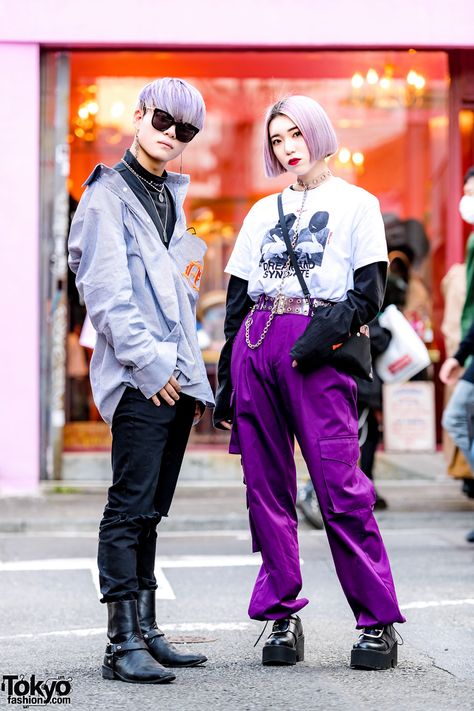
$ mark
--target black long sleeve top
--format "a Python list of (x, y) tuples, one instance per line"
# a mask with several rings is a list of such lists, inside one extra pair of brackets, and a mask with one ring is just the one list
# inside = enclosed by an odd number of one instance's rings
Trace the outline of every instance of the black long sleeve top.
[[(176, 212), (173, 197), (166, 183), (167, 174), (165, 170), (162, 177), (151, 173), (144, 168), (133, 155), (130, 150), (126, 150), (123, 159), (132, 168), (133, 172), (121, 161), (114, 166), (115, 170), (120, 173), (131, 189), (141, 202), (152, 220), (164, 245), (168, 249), (170, 240), (172, 236), (176, 222)], [(159, 198), (160, 192), (159, 187), (155, 188), (151, 184), (162, 186), (161, 190), (166, 192), (165, 199), (162, 203)]]
[(226, 341), (221, 352), (218, 364), (218, 386), (215, 397), (215, 407), (213, 411), (213, 418), (214, 426), (223, 429), (220, 424), (223, 420), (231, 421), (230, 403), (232, 388), (230, 369), (233, 341), (245, 317), (254, 303), (248, 295), (248, 281), (233, 275), (229, 279), (226, 301), (226, 313), (224, 325), (224, 334)]
[[(298, 363), (298, 368), (306, 373), (329, 359), (333, 352), (332, 345), (343, 342), (363, 325), (369, 322), (377, 315), (383, 302), (387, 273), (387, 262), (377, 262), (362, 267), (354, 272), (354, 287), (347, 292), (346, 299), (329, 307), (317, 307), (308, 326), (303, 334), (295, 343), (290, 353)], [(248, 281), (232, 275), (228, 286), (224, 330), (226, 341), (221, 353), (218, 366), (218, 388), (216, 394), (216, 404), (213, 415), (214, 425), (220, 429), (223, 421), (232, 422), (232, 414), (230, 406), (232, 387), (230, 368), (233, 340), (253, 303), (247, 293)]]
[[(453, 357), (463, 366), (468, 357), (474, 355), (474, 321), (469, 330), (461, 342), (457, 351)], [(461, 379), (474, 383), (474, 358), (468, 366)]]

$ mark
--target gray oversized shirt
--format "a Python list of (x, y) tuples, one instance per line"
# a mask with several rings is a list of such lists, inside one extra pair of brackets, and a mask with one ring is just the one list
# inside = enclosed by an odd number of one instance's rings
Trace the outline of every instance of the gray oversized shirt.
[(137, 388), (148, 398), (158, 392), (175, 373), (183, 392), (210, 406), (215, 403), (197, 341), (196, 322), (196, 304), (206, 245), (203, 241), (187, 231), (183, 207), (183, 203), (189, 182), (188, 176), (168, 172), (167, 184), (175, 200), (177, 220), (168, 251), (164, 246), (146, 210), (118, 172), (100, 163), (86, 181), (87, 188), (80, 201), (72, 223), (69, 238), (69, 264), (76, 277), (76, 284), (98, 336), (91, 363), (90, 377), (95, 402), (104, 420), (111, 425), (114, 412), (127, 385)]

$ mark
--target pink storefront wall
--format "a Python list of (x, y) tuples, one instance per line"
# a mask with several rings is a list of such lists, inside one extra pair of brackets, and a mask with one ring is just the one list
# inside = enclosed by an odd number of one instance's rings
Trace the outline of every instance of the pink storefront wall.
[(0, 45), (0, 134), (2, 138), (2, 159), (0, 165), (0, 341), (1, 383), (0, 412), (0, 492), (27, 492), (37, 488), (39, 477), (39, 264), (39, 179), (39, 49), (37, 45)]
[(40, 476), (39, 431), (39, 58), (40, 48), (111, 47), (203, 48), (240, 47), (324, 48), (328, 47), (473, 48), (474, 4), (471, 0), (402, 0), (396, 5), (380, 0), (319, 2), (315, 0), (300, 0), (292, 5), (286, 0), (242, 0), (238, 3), (181, 0), (178, 8), (158, 0), (135, 0), (132, 4), (124, 0), (84, 0), (79, 4), (66, 0), (0, 0), (0, 131), (3, 138), (0, 168), (0, 318), (2, 378), (2, 395), (0, 399), (0, 492), (28, 492), (37, 488)]
[(241, 46), (342, 47), (349, 46), (396, 47), (470, 47), (473, 43), (473, 1), (468, 0), (400, 0), (395, 4), (382, 0), (365, 0), (361, 3), (350, 0), (298, 0), (292, 3), (287, 0), (240, 0), (236, 2), (212, 0), (182, 0), (177, 4), (155, 0), (99, 0), (83, 0), (80, 4), (67, 0), (0, 0), (0, 41), (35, 42), (60, 45), (167, 46)]

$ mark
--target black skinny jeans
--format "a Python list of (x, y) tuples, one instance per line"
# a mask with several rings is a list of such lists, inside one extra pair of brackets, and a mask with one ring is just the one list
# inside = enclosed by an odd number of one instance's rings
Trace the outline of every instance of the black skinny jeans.
[(156, 527), (163, 516), (167, 516), (176, 485), (195, 412), (195, 399), (182, 394), (174, 407), (161, 401), (159, 408), (138, 390), (127, 387), (114, 414), (112, 426), (112, 457), (113, 483), (108, 492), (108, 498), (99, 530), (98, 563), (102, 602), (108, 602), (135, 597), (140, 589), (157, 589), (154, 573), (156, 544)]

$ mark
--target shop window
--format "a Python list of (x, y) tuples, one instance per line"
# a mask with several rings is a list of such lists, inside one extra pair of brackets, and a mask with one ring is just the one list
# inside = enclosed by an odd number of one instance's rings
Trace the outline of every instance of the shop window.
[[(114, 165), (133, 141), (132, 117), (138, 93), (143, 84), (160, 76), (182, 76), (198, 87), (206, 100), (207, 116), (205, 127), (185, 151), (183, 171), (191, 173), (191, 185), (186, 205), (188, 222), (208, 244), (204, 273), (199, 275), (201, 297), (211, 294), (208, 322), (212, 324), (205, 348), (211, 379), (222, 340), (222, 302), (226, 284), (224, 269), (245, 213), (256, 200), (289, 184), (287, 175), (271, 180), (264, 177), (262, 162), (262, 124), (266, 106), (286, 93), (301, 93), (314, 97), (324, 106), (334, 123), (339, 141), (339, 152), (328, 161), (331, 171), (377, 195), (388, 225), (402, 225), (408, 241), (423, 243), (411, 269), (423, 285), (426, 299), (412, 318), (419, 320), (417, 327), (427, 341), (433, 340), (431, 295), (438, 292), (444, 263), (445, 233), (446, 168), (448, 157), (447, 127), (448, 69), (447, 54), (440, 52), (408, 51), (286, 52), (235, 52), (71, 52), (70, 124), (71, 168), (69, 187), (72, 202), (80, 199), (82, 184), (97, 162)], [(75, 394), (79, 386), (69, 387), (67, 420), (97, 417), (86, 395)], [(70, 334), (79, 332), (85, 314), (70, 292)], [(80, 360), (76, 362), (78, 373), (83, 371)], [(169, 168), (179, 171), (179, 162)]]

